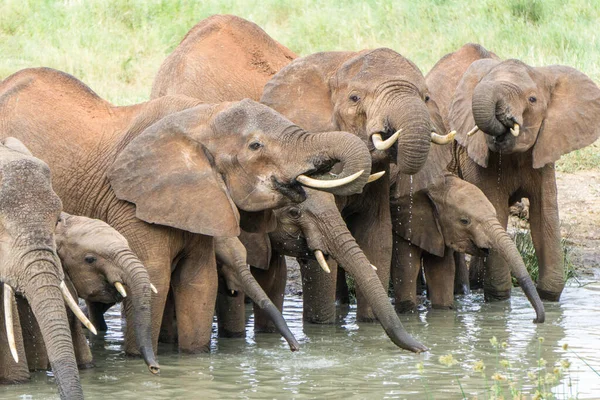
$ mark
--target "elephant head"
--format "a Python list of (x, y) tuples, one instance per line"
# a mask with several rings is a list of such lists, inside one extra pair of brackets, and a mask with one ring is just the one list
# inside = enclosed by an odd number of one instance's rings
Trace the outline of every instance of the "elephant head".
[(544, 322), (545, 316), (543, 305), (515, 244), (497, 219), (494, 207), (482, 192), (475, 186), (447, 172), (432, 182), (429, 186), (412, 194), (392, 199), (393, 225), (395, 233), (431, 254), (442, 257), (448, 247), (458, 252), (474, 255), (487, 255), (490, 251), (494, 251), (504, 258), (536, 311), (536, 322)]
[(404, 329), (391, 304), (384, 288), (370, 263), (354, 239), (340, 213), (336, 204), (336, 198), (330, 194), (309, 189), (306, 201), (300, 204), (291, 205), (275, 210), (278, 223), (277, 229), (269, 234), (273, 245), (287, 255), (316, 258), (324, 270), (329, 271), (324, 258), (328, 255), (334, 258), (355, 280), (357, 284), (365, 294), (366, 299), (391, 340), (399, 347), (415, 352), (420, 352), (426, 350), (424, 346), (411, 337)]
[[(532, 151), (532, 167), (537, 169), (556, 161), (564, 154), (591, 144), (600, 136), (600, 89), (589, 77), (573, 68), (565, 66), (532, 67), (514, 59), (502, 61), (490, 59), (484, 59), (473, 62), (458, 85), (449, 113), (450, 127), (460, 132), (457, 139), (467, 150), (470, 157), (481, 166), (487, 167), (489, 151), (506, 154)], [(478, 128), (486, 135), (474, 134)]]
[(134, 312), (134, 329), (139, 349), (151, 373), (158, 373), (160, 369), (153, 353), (151, 331), (151, 291), (156, 290), (151, 284), (148, 273), (140, 261), (130, 248), (126, 239), (117, 231), (109, 225), (102, 221), (81, 216), (75, 216), (63, 212), (56, 228), (56, 237), (57, 251), (62, 263), (64, 270), (71, 280), (79, 296), (88, 301), (113, 304), (121, 301), (126, 297), (130, 298)]
[[(56, 251), (54, 232), (62, 207), (61, 201), (52, 189), (50, 171), (47, 165), (38, 159), (29, 155), (27, 150), (21, 150), (20, 146), (15, 150), (0, 145), (0, 258), (2, 262), (0, 269), (0, 279), (4, 284), (4, 299), (7, 327), (12, 327), (12, 305), (14, 293), (24, 296), (29, 303), (40, 328), (48, 353), (49, 360), (58, 386), (61, 398), (83, 398), (66, 310), (63, 298), (73, 305), (75, 301), (68, 292), (64, 280), (63, 270)], [(18, 356), (14, 342), (14, 334), (10, 328), (8, 332), (10, 350), (17, 361)]]
[(396, 162), (401, 173), (412, 174), (418, 171), (425, 162), (435, 128), (430, 116), (429, 97), (422, 73), (412, 62), (390, 49), (381, 48), (357, 52), (324, 52), (297, 59), (277, 73), (265, 86), (261, 102), (280, 112), (302, 127), (314, 131), (343, 130), (353, 133), (362, 139), (369, 147), (374, 162)]
[[(306, 197), (303, 186), (313, 186), (339, 194), (349, 194), (361, 191), (369, 176), (371, 162), (368, 150), (358, 138), (344, 132), (308, 133), (269, 108), (251, 100), (244, 100), (239, 102), (216, 105), (202, 105), (169, 115), (143, 131), (126, 145), (108, 171), (108, 177), (117, 197), (136, 204), (136, 216), (147, 222), (171, 226), (191, 232), (214, 236), (239, 236), (240, 217), (237, 208), (252, 212), (275, 208), (294, 202), (302, 202)], [(343, 169), (333, 180), (329, 171), (334, 164), (343, 164)], [(183, 204), (197, 204), (200, 212), (190, 213)]]

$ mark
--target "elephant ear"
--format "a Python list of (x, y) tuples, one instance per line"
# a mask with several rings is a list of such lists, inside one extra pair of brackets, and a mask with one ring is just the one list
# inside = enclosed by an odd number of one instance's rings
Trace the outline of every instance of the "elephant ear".
[(472, 98), (474, 90), (479, 82), (492, 68), (500, 63), (500, 60), (490, 59), (481, 59), (472, 63), (463, 76), (456, 89), (448, 114), (448, 119), (451, 130), (456, 130), (456, 141), (467, 149), (468, 155), (479, 165), (483, 167), (487, 167), (489, 152), (484, 135), (481, 131), (469, 137), (466, 134), (476, 125), (474, 119), (472, 111)]
[(320, 132), (336, 130), (333, 120), (333, 108), (330, 81), (341, 64), (356, 53), (353, 52), (323, 52), (296, 59), (277, 73), (266, 84), (260, 101), (284, 115), (290, 120), (304, 129), (309, 131)]
[(266, 210), (254, 212), (250, 212), (242, 210), (238, 210), (240, 215), (240, 226), (242, 230), (251, 233), (268, 233), (274, 231), (277, 226), (277, 220), (272, 210)]
[(203, 144), (195, 138), (202, 137), (202, 130), (208, 132), (216, 106), (202, 105), (170, 115), (152, 125), (132, 140), (127, 145), (118, 155), (108, 171), (108, 178), (117, 197), (135, 204), (137, 217), (147, 222), (169, 226), (191, 232), (212, 236), (238, 236), (240, 231), (238, 211), (229, 194), (222, 178), (213, 167), (213, 157)]
[(540, 168), (549, 163), (555, 162), (563, 155), (591, 144), (600, 137), (600, 89), (588, 76), (573, 68), (565, 66), (557, 65), (537, 68), (551, 80), (551, 97), (542, 126), (533, 150), (533, 168)]
[(242, 230), (239, 239), (246, 249), (247, 255), (247, 263), (253, 267), (265, 270), (269, 269), (272, 251), (270, 240), (268, 234), (264, 233), (250, 233)]
[(407, 195), (392, 199), (391, 203), (392, 221), (394, 232), (410, 242), (431, 254), (442, 257), (445, 251), (445, 243), (439, 222), (436, 205), (429, 196), (426, 189), (415, 192), (412, 196)]

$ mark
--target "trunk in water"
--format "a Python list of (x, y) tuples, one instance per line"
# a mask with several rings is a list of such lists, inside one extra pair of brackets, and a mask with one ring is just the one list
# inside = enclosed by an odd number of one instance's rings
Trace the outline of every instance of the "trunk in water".
[(477, 85), (473, 93), (472, 102), (472, 110), (474, 119), (477, 126), (480, 130), (489, 135), (494, 136), (499, 136), (506, 133), (507, 127), (499, 121), (496, 114), (497, 110), (501, 109), (503, 105), (502, 92), (495, 84), (488, 82), (482, 82)]
[[(371, 157), (367, 147), (361, 139), (355, 136), (345, 132), (327, 132), (323, 133), (311, 133), (304, 136), (304, 141), (297, 144), (300, 151), (306, 151), (311, 154), (318, 153), (326, 160), (338, 160), (343, 166), (342, 172), (337, 175), (334, 179), (341, 179), (363, 170), (363, 174), (353, 181), (342, 186), (325, 189), (318, 189), (338, 195), (345, 196), (361, 192), (369, 177), (371, 169)], [(320, 160), (308, 160), (317, 164)]]
[(38, 261), (27, 265), (27, 272), (28, 280), (24, 286), (23, 292), (29, 303), (35, 316), (41, 331), (48, 354), (49, 359), (59, 390), (60, 398), (65, 399), (83, 399), (83, 393), (79, 379), (70, 330), (62, 294), (59, 288), (59, 280), (56, 275), (56, 271), (61, 268), (48, 261)]
[(287, 325), (281, 313), (266, 294), (252, 275), (246, 262), (247, 258), (245, 248), (238, 238), (228, 238), (223, 237), (215, 239), (215, 251), (220, 262), (234, 269), (238, 277), (243, 292), (255, 302), (269, 317), (274, 324), (276, 328), (288, 343), (292, 351), (296, 351), (300, 348), (299, 344)]
[(326, 232), (330, 246), (331, 254), (342, 268), (352, 276), (372, 308), (375, 315), (392, 341), (401, 348), (418, 353), (428, 349), (417, 341), (406, 332), (400, 321), (380, 280), (371, 265), (342, 220), (337, 222), (334, 226), (329, 226), (322, 232)]
[(488, 231), (492, 239), (493, 247), (507, 263), (510, 267), (513, 274), (516, 278), (520, 286), (535, 310), (536, 316), (535, 323), (543, 323), (545, 320), (545, 312), (544, 307), (534, 284), (528, 272), (521, 256), (514, 242), (500, 224), (496, 222), (489, 225)]
[(151, 308), (151, 292), (149, 275), (146, 269), (132, 251), (127, 249), (118, 253), (115, 258), (116, 264), (123, 267), (126, 275), (123, 282), (128, 288), (128, 298), (125, 300), (130, 303), (133, 308), (133, 319), (136, 341), (141, 354), (150, 371), (154, 374), (160, 373), (160, 368), (155, 358), (152, 343)]

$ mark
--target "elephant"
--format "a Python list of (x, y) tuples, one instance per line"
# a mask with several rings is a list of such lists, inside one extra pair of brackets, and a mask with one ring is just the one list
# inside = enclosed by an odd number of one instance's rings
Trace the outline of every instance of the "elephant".
[[(416, 284), (422, 264), (425, 273), (429, 295), (433, 308), (453, 308), (454, 300), (455, 252), (486, 256), (494, 251), (508, 263), (536, 313), (535, 323), (544, 323), (545, 316), (544, 307), (515, 244), (496, 217), (496, 211), (490, 202), (476, 186), (463, 180), (448, 172), (444, 172), (429, 182), (416, 183), (414, 192), (391, 198), (391, 209), (395, 240), (393, 263), (391, 272), (395, 299), (395, 307), (398, 312), (413, 311), (417, 307)], [(429, 159), (435, 164), (437, 156)]]
[[(460, 177), (478, 186), (495, 207), (502, 226), (507, 227), (509, 205), (524, 197), (530, 200), (530, 227), (539, 267), (538, 292), (543, 300), (558, 301), (565, 285), (563, 253), (561, 248), (555, 170), (554, 164), (562, 155), (590, 144), (600, 136), (600, 89), (589, 77), (574, 68), (558, 65), (542, 67), (532, 67), (518, 60), (512, 59), (501, 61), (480, 50), (479, 58), (471, 63), (463, 74), (451, 64), (468, 64), (458, 61), (465, 52), (458, 51), (443, 58), (428, 75), (439, 77), (440, 86), (429, 86), (433, 99), (440, 93), (454, 93), (448, 108), (448, 126), (457, 131), (453, 168)], [(500, 300), (509, 297), (511, 284), (509, 269), (497, 254), (492, 254), (487, 260), (484, 281), (484, 291), (487, 300)], [(459, 81), (455, 89), (442, 84)], [(476, 45), (465, 45), (472, 48)]]
[(175, 94), (184, 95), (210, 102), (217, 101), (233, 101), (248, 98), (258, 101), (261, 97), (264, 85), (278, 71), (297, 57), (292, 51), (273, 39), (254, 23), (233, 15), (215, 15), (201, 21), (192, 28), (177, 47), (163, 62), (153, 82), (151, 98), (156, 98), (166, 95)]
[[(257, 221), (269, 221), (264, 215), (272, 209), (305, 199), (304, 187), (313, 185), (336, 194), (350, 195), (361, 190), (369, 176), (371, 162), (368, 150), (360, 140), (346, 132), (308, 133), (268, 107), (250, 100), (216, 104), (200, 104), (197, 100), (179, 96), (167, 96), (134, 106), (116, 107), (100, 98), (87, 86), (70, 75), (52, 69), (40, 68), (20, 71), (5, 79), (0, 86), (0, 113), (6, 134), (18, 137), (55, 172), (54, 185), (68, 212), (103, 220), (122, 233), (147, 270), (158, 291), (152, 298), (152, 341), (155, 350), (168, 288), (172, 287), (178, 319), (179, 351), (192, 353), (208, 351), (216, 290), (216, 274), (213, 236), (238, 236), (242, 220), (238, 209), (257, 215)], [(126, 353), (137, 354), (131, 324), (126, 325)], [(329, 170), (338, 161), (344, 166), (336, 179), (330, 179)]]
[[(368, 145), (372, 158), (372, 171), (384, 176), (366, 186), (362, 194), (338, 201), (344, 204), (340, 211), (352, 234), (368, 259), (377, 267), (377, 273), (384, 287), (388, 287), (392, 248), (392, 232), (389, 205), (389, 163), (395, 163), (403, 174), (414, 174), (424, 165), (432, 140), (439, 143), (448, 143), (453, 135), (442, 136), (435, 131), (440, 124), (438, 113), (430, 99), (423, 75), (412, 62), (390, 49), (381, 48), (357, 52), (323, 52), (296, 59), (277, 73), (265, 86), (261, 101), (306, 129), (317, 131), (340, 129), (354, 133)], [(310, 310), (318, 310), (318, 315), (303, 314), (310, 322), (331, 323), (335, 314), (334, 293), (336, 285), (334, 274), (326, 274), (314, 263), (310, 268), (310, 276), (303, 280), (304, 293), (330, 293), (324, 302), (322, 296), (305, 296), (304, 303)], [(358, 284), (357, 289), (357, 320), (370, 321), (375, 318), (364, 299), (365, 293)]]
[(0, 354), (0, 380), (11, 382), (18, 382), (28, 378), (28, 370), (22, 343), (17, 348), (17, 339), (20, 335), (20, 326), (15, 299), (15, 294), (26, 299), (30, 305), (47, 348), (49, 361), (57, 384), (60, 397), (64, 399), (82, 399), (83, 397), (64, 300), (71, 306), (76, 304), (66, 286), (64, 274), (56, 249), (54, 230), (62, 208), (62, 202), (52, 187), (50, 170), (47, 164), (36, 158), (9, 147), (12, 138), (4, 137), (3, 144), (0, 148), (0, 193), (1, 237), (0, 256), (3, 261), (0, 270), (0, 278), (3, 283), (2, 291), (3, 303), (1, 317), (4, 323), (0, 340), (2, 344)]

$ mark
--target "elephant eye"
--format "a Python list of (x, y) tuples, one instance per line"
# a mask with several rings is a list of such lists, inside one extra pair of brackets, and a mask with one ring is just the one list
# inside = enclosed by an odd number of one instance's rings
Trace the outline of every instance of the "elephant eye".
[(533, 104), (534, 103), (538, 100), (537, 99), (535, 96), (530, 96), (528, 100), (529, 100), (529, 102)]
[(91, 255), (87, 255), (84, 257), (84, 261), (89, 264), (94, 264), (92, 263), (96, 262), (96, 257), (95, 257)]
[(254, 141), (249, 144), (249, 148), (254, 151), (258, 150), (264, 146), (261, 142), (255, 141)]
[(425, 102), (428, 102), (430, 100), (430, 96), (428, 95), (426, 95), (424, 99)]
[(301, 210), (297, 208), (291, 208), (289, 211), (289, 215), (293, 218), (300, 218), (302, 214)]
[(461, 217), (460, 219), (460, 223), (463, 225), (469, 225), (470, 223), (470, 219), (467, 217)]
[(357, 102), (361, 99), (360, 98), (358, 95), (351, 95), (349, 98), (351, 101), (356, 103)]

